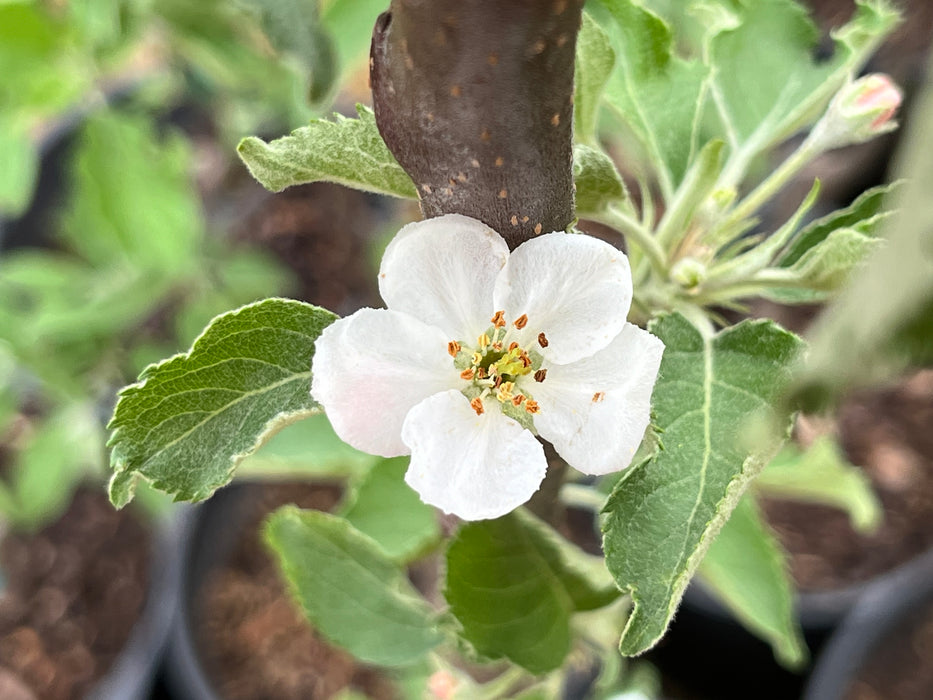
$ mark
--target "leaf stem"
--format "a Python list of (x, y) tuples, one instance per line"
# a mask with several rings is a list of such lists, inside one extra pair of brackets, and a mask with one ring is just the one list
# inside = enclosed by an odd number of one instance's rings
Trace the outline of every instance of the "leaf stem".
[(652, 268), (662, 278), (667, 278), (667, 261), (666, 256), (654, 235), (637, 220), (614, 207), (609, 207), (606, 211), (593, 219), (598, 222), (602, 223), (622, 233), (628, 243), (633, 243), (644, 253)]
[(742, 200), (735, 207), (708, 235), (708, 243), (715, 244), (724, 232), (727, 235), (744, 220), (750, 217), (774, 196), (795, 175), (820, 152), (818, 145), (808, 136), (794, 152), (774, 171)]

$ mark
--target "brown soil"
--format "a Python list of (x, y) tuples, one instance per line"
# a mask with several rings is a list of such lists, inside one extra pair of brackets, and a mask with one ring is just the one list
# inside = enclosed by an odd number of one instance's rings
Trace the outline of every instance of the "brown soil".
[(248, 499), (241, 537), (229, 561), (209, 576), (198, 596), (199, 619), (195, 621), (199, 652), (218, 692), (226, 700), (310, 700), (331, 697), (340, 690), (352, 688), (378, 699), (395, 698), (391, 684), (379, 671), (359, 664), (348, 654), (331, 646), (313, 630), (288, 595), (278, 571), (259, 537), (259, 527), (264, 517), (281, 505), (294, 503), (304, 508), (331, 510), (341, 496), (338, 488), (318, 485), (290, 485), (253, 486), (255, 497)]
[(79, 489), (67, 511), (53, 524), (33, 535), (8, 532), (0, 543), (0, 564), (7, 583), (0, 600), (0, 698), (7, 700), (61, 700), (86, 697), (93, 684), (105, 674), (126, 642), (144, 604), (149, 574), (150, 540), (148, 531), (131, 510), (115, 511), (101, 490)]
[(933, 697), (933, 604), (929, 604), (922, 612), (889, 634), (862, 668), (856, 680), (845, 695), (846, 700), (928, 700)]
[(875, 534), (861, 535), (853, 531), (845, 514), (835, 509), (786, 501), (769, 500), (764, 505), (766, 515), (790, 554), (792, 574), (802, 590), (830, 590), (865, 580), (892, 569), (933, 546), (933, 386), (933, 371), (926, 370), (890, 389), (860, 394), (845, 403), (839, 416), (839, 432), (842, 445), (850, 461), (865, 468), (884, 507), (884, 521)]
[[(382, 306), (376, 287), (378, 260), (373, 254), (372, 236), (377, 217), (371, 197), (351, 189), (328, 183), (316, 183), (290, 188), (274, 196), (260, 194), (258, 206), (242, 225), (240, 236), (269, 249), (296, 274), (300, 285), (293, 296), (344, 315), (362, 306)], [(242, 185), (251, 190), (260, 187), (254, 183)]]

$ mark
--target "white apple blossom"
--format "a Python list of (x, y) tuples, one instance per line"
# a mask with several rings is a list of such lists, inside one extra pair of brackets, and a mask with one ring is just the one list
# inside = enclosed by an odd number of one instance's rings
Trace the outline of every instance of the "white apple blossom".
[(476, 219), (450, 214), (404, 226), (388, 246), (379, 273), (379, 289), (389, 309), (363, 309), (328, 326), (316, 343), (311, 394), (324, 408), (340, 438), (358, 449), (383, 456), (412, 455), (405, 480), (426, 502), (470, 521), (501, 516), (527, 501), (538, 488), (548, 467), (536, 434), (549, 441), (570, 465), (587, 474), (604, 474), (628, 467), (649, 422), (650, 399), (663, 351), (662, 341), (626, 321), (633, 292), (627, 256), (608, 244), (587, 236), (560, 232), (540, 235), (510, 252), (503, 238)]

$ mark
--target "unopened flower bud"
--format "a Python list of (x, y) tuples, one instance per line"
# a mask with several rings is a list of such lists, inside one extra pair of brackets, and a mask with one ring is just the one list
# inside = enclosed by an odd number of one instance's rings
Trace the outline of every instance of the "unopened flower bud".
[(867, 141), (879, 135), (894, 130), (898, 124), (892, 119), (902, 101), (902, 92), (889, 76), (882, 74), (870, 74), (847, 84), (836, 94), (823, 117), (815, 126), (810, 137), (822, 151)]
[(671, 278), (685, 290), (690, 290), (694, 289), (700, 285), (706, 277), (706, 265), (698, 259), (691, 257), (685, 257), (678, 261), (671, 270)]

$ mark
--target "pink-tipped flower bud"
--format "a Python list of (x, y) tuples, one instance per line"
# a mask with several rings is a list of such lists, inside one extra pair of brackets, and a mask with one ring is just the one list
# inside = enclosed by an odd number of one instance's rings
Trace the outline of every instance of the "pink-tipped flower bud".
[(847, 84), (836, 94), (823, 117), (815, 126), (810, 138), (824, 150), (865, 142), (881, 134), (894, 130), (898, 126), (893, 117), (902, 101), (902, 92), (889, 76), (882, 74), (870, 74)]

